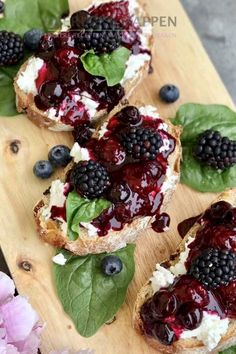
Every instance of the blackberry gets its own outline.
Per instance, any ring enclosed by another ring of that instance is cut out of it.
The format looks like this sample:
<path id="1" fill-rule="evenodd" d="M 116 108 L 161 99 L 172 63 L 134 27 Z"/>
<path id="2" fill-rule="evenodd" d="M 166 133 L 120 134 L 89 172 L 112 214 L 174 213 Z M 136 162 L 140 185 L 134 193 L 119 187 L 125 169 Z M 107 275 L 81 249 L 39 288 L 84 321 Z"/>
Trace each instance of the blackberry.
<path id="1" fill-rule="evenodd" d="M 19 35 L 12 32 L 4 31 L 0 31 L 0 66 L 4 66 L 16 64 L 18 62 L 23 58 L 24 54 L 23 45 L 23 41 L 21 37 Z"/>
<path id="2" fill-rule="evenodd" d="M 0 14 L 4 13 L 5 7 L 5 5 L 3 1 L 1 0 L 0 1 Z"/>
<path id="3" fill-rule="evenodd" d="M 135 127 L 131 127 L 130 129 L 126 130 L 121 133 L 121 142 L 127 153 L 135 159 L 142 160 L 154 160 L 158 153 L 160 148 L 163 144 L 161 137 L 157 132 L 149 128 Z"/>
<path id="4" fill-rule="evenodd" d="M 79 48 L 85 51 L 92 49 L 97 53 L 107 53 L 111 52 L 119 47 L 121 42 L 121 29 L 117 23 L 113 20 L 109 18 L 105 17 L 90 16 L 85 23 L 82 30 L 79 35 L 77 39 L 77 44 Z"/>
<path id="5" fill-rule="evenodd" d="M 236 141 L 231 140 L 226 137 L 222 137 L 218 131 L 210 130 L 206 130 L 198 136 L 196 145 L 193 152 L 195 157 L 202 162 L 207 165 L 211 167 L 219 170 L 223 170 L 232 167 L 236 162 Z"/>
<path id="6" fill-rule="evenodd" d="M 224 286 L 228 285 L 230 282 L 236 279 L 236 253 L 228 250 L 222 250 L 211 248 L 203 251 L 203 252 L 198 258 L 194 260 L 190 268 L 189 273 L 193 276 L 204 285 L 210 288 L 216 288 L 223 285 Z"/>
<path id="7" fill-rule="evenodd" d="M 81 161 L 75 165 L 71 172 L 70 177 L 71 182 L 74 186 L 78 192 L 80 194 L 90 199 L 94 198 L 99 197 L 107 190 L 110 185 L 110 180 L 107 171 L 104 166 L 97 162 L 93 160 L 89 160 L 87 161 Z"/>

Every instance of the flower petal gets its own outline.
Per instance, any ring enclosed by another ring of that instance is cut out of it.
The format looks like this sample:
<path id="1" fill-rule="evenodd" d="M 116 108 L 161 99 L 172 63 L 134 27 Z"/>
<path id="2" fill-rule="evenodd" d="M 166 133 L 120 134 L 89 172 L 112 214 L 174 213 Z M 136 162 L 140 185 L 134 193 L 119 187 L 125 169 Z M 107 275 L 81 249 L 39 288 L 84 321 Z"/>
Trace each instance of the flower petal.
<path id="1" fill-rule="evenodd" d="M 40 335 L 42 331 L 43 327 L 44 326 L 38 325 L 32 331 L 25 341 L 17 342 L 19 343 L 14 343 L 15 345 L 18 349 L 21 354 L 37 354 L 40 343 Z"/>
<path id="2" fill-rule="evenodd" d="M 12 343 L 26 340 L 32 330 L 36 324 L 38 320 L 38 316 L 31 306 L 24 297 L 20 296 L 16 296 L 12 300 L 1 306 L 1 311 L 3 320 L 7 335 L 7 342 Z"/>
<path id="3" fill-rule="evenodd" d="M 13 280 L 4 273 L 2 272 L 0 272 L 0 306 L 10 299 L 14 296 L 15 288 L 15 286 Z"/>

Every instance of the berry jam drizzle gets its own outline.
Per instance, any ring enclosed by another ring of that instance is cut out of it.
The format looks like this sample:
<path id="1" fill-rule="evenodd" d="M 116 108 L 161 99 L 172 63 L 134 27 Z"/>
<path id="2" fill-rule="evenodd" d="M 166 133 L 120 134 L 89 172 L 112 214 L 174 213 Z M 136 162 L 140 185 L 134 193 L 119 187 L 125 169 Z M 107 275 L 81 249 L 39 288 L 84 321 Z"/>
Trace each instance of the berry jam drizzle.
<path id="1" fill-rule="evenodd" d="M 168 148 L 157 155 L 156 159 L 151 161 L 138 161 L 127 155 L 121 144 L 120 139 L 121 134 L 127 127 L 127 123 L 119 113 L 109 121 L 105 135 L 100 140 L 92 139 L 85 145 L 96 160 L 103 164 L 107 169 L 109 173 L 111 182 L 111 188 L 106 198 L 112 202 L 112 206 L 93 221 L 93 225 L 99 229 L 98 234 L 102 236 L 106 235 L 110 229 L 115 230 L 121 230 L 125 224 L 131 223 L 135 217 L 153 216 L 157 216 L 158 228 L 156 225 L 156 231 L 161 232 L 169 223 L 169 219 L 166 214 L 162 214 L 163 219 L 160 218 L 159 211 L 163 201 L 163 196 L 161 189 L 166 176 L 166 172 L 168 165 L 167 158 L 175 150 L 175 139 L 165 131 L 158 127 L 164 122 L 159 119 L 153 119 L 146 116 L 142 116 L 138 126 L 152 128 L 160 134 L 163 140 L 168 141 Z M 155 221 L 153 227 L 155 230 Z"/>
<path id="2" fill-rule="evenodd" d="M 192 330 L 198 327 L 201 323 L 203 315 L 203 311 L 219 315 L 222 319 L 227 317 L 236 319 L 236 281 L 231 281 L 227 286 L 220 286 L 214 289 L 205 286 L 192 276 L 189 273 L 176 278 L 173 284 L 166 288 L 162 288 L 141 307 L 141 316 L 143 323 L 143 329 L 146 334 L 159 340 L 166 345 L 170 345 L 181 337 L 181 333 L 185 330 Z M 204 250 L 211 248 L 236 252 L 236 209 L 226 202 L 222 201 L 211 206 L 202 216 L 195 218 L 200 225 L 194 241 L 188 245 L 190 251 L 185 266 L 188 273 L 192 263 Z M 185 234 L 186 228 L 190 229 L 193 224 L 193 219 L 191 222 L 187 222 L 183 228 Z"/>
<path id="3" fill-rule="evenodd" d="M 77 48 L 76 41 L 77 31 L 69 31 L 56 34 L 48 34 L 43 37 L 37 55 L 44 60 L 44 64 L 40 70 L 36 81 L 36 85 L 38 93 L 35 98 L 35 103 L 38 108 L 43 111 L 53 108 L 53 115 L 59 119 L 63 123 L 75 127 L 90 121 L 91 117 L 86 105 L 82 103 L 83 99 L 89 98 L 97 103 L 96 111 L 105 109 L 109 112 L 118 104 L 125 95 L 124 88 L 119 84 L 109 87 L 105 79 L 100 77 L 90 75 L 83 67 L 80 56 L 84 52 Z M 88 11 L 92 14 L 98 16 L 107 16 L 118 22 L 123 29 L 122 40 L 121 44 L 131 50 L 134 55 L 141 53 L 151 53 L 147 50 L 142 48 L 140 37 L 140 25 L 135 23 L 129 12 L 128 1 L 121 1 L 119 2 L 102 4 L 97 7 L 91 7 Z"/>
<path id="4" fill-rule="evenodd" d="M 84 126 L 81 132 L 77 131 L 76 138 L 81 140 L 80 132 L 85 146 L 89 151 L 90 157 L 105 166 L 108 172 L 111 184 L 109 190 L 102 196 L 112 203 L 109 209 L 105 210 L 98 218 L 94 219 L 92 223 L 98 230 L 98 236 L 105 236 L 110 230 L 119 231 L 127 224 L 131 223 L 136 217 L 154 216 L 156 218 L 152 226 L 155 231 L 160 232 L 164 232 L 169 225 L 170 220 L 168 215 L 164 213 L 160 215 L 159 213 L 163 200 L 162 186 L 165 180 L 168 166 L 168 158 L 175 148 L 175 139 L 164 130 L 162 128 L 163 124 L 163 120 L 140 115 L 136 108 L 138 116 L 132 115 L 128 116 L 123 112 L 126 108 L 110 119 L 107 126 L 107 130 L 102 138 L 98 139 L 92 138 L 87 134 L 84 140 Z M 148 127 L 159 134 L 163 142 L 163 150 L 157 153 L 155 160 L 146 160 L 142 161 L 136 160 L 127 154 L 122 145 L 121 138 L 121 133 L 130 128 L 130 125 L 147 128 Z M 71 173 L 68 173 L 67 180 L 69 182 L 71 178 Z M 52 213 L 51 218 L 57 217 Z M 134 123 L 136 118 L 136 125 Z"/>

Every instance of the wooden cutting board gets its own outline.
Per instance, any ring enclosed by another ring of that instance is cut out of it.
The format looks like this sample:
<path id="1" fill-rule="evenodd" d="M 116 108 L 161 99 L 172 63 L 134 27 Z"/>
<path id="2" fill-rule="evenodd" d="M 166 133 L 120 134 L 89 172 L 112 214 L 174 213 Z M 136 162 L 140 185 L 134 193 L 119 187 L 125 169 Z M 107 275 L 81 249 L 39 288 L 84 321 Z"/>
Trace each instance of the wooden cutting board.
<path id="1" fill-rule="evenodd" d="M 47 354 L 52 350 L 67 348 L 77 350 L 82 347 L 94 348 L 97 354 L 152 354 L 157 353 L 147 346 L 144 340 L 138 336 L 132 328 L 131 319 L 133 306 L 137 292 L 154 270 L 155 264 L 165 259 L 176 247 L 180 239 L 176 229 L 178 223 L 184 219 L 200 213 L 214 199 L 214 195 L 197 193 L 184 186 L 179 186 L 169 209 L 172 220 L 171 227 L 168 233 L 158 235 L 149 231 L 144 233 L 138 241 L 136 251 L 136 270 L 135 277 L 129 288 L 125 303 L 117 315 L 117 319 L 113 324 L 104 326 L 96 335 L 89 339 L 85 339 L 79 336 L 70 320 L 65 314 L 55 292 L 52 276 L 52 264 L 51 259 L 55 252 L 53 248 L 40 241 L 36 233 L 32 212 L 35 202 L 40 198 L 42 193 L 49 185 L 50 181 L 41 181 L 33 176 L 32 167 L 38 159 L 46 158 L 49 148 L 59 143 L 72 144 L 71 136 L 66 133 L 53 133 L 35 126 L 22 115 L 15 118 L 1 118 L 0 142 L 1 154 L 0 177 L 1 212 L 0 244 L 18 289 L 21 294 L 29 297 L 31 303 L 38 312 L 42 320 L 46 325 L 43 333 L 41 350 L 43 354 Z M 177 16 L 177 27 L 162 27 L 157 23 L 155 27 L 155 51 L 153 59 L 154 73 L 148 77 L 136 91 L 133 96 L 133 102 L 140 101 L 157 106 L 161 115 L 165 117 L 173 117 L 180 104 L 188 102 L 211 103 L 219 103 L 228 105 L 234 109 L 234 104 L 201 44 L 179 1 L 175 0 L 148 0 L 146 4 L 148 12 L 154 16 Z M 170 105 L 162 104 L 158 98 L 158 92 L 161 86 L 167 83 L 173 83 L 179 86 L 181 93 L 181 97 L 177 103 Z M 76 10 L 88 4 L 87 0 L 71 0 L 71 9 Z M 18 146 L 18 150 L 11 147 Z"/>

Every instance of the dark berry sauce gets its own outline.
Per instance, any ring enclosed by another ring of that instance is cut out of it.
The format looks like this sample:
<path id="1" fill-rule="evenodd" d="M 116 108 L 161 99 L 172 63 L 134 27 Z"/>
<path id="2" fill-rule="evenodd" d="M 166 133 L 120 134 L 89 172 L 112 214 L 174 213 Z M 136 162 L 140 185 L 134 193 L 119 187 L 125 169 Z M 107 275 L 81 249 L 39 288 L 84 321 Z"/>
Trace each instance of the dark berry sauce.
<path id="1" fill-rule="evenodd" d="M 106 235 L 109 230 L 121 230 L 125 224 L 130 223 L 137 217 L 152 216 L 156 216 L 156 220 L 153 225 L 154 229 L 159 232 L 169 225 L 169 218 L 166 214 L 158 215 L 163 201 L 163 196 L 161 189 L 166 176 L 166 172 L 168 164 L 167 157 L 175 150 L 175 139 L 165 131 L 159 128 L 163 121 L 160 119 L 154 119 L 142 115 L 138 125 L 142 127 L 149 127 L 154 129 L 161 135 L 162 139 L 168 140 L 168 148 L 162 152 L 157 154 L 156 159 L 151 161 L 138 161 L 127 155 L 120 141 L 121 134 L 128 126 L 124 122 L 124 117 L 119 113 L 109 121 L 105 135 L 100 140 L 92 139 L 85 145 L 89 150 L 96 160 L 103 164 L 107 169 L 109 173 L 111 182 L 111 188 L 106 197 L 112 204 L 110 208 L 93 221 L 93 225 L 99 229 L 98 234 L 102 236 Z"/>
<path id="2" fill-rule="evenodd" d="M 183 238 L 184 238 L 192 227 L 197 221 L 201 216 L 202 215 L 199 215 L 195 217 L 192 217 L 181 222 L 178 226 L 178 232 L 182 239 Z"/>
<path id="3" fill-rule="evenodd" d="M 35 105 L 41 110 L 45 111 L 51 108 L 55 108 L 55 115 L 62 123 L 75 127 L 91 120 L 91 114 L 80 100 L 87 94 L 94 101 L 98 104 L 95 110 L 100 111 L 105 109 L 109 112 L 118 104 L 125 95 L 124 88 L 119 84 L 111 87 L 107 86 L 107 81 L 103 78 L 90 75 L 84 68 L 80 60 L 80 55 L 84 53 L 76 47 L 76 41 L 77 31 L 69 31 L 56 34 L 48 34 L 43 37 L 37 55 L 44 60 L 44 64 L 39 73 L 36 83 L 38 93 L 35 98 Z M 96 7 L 94 6 L 90 8 L 89 12 L 97 16 L 105 16 L 110 17 L 119 23 L 123 30 L 122 41 L 121 45 L 128 48 L 135 54 L 149 52 L 142 48 L 140 37 L 140 27 L 130 15 L 127 1 L 114 2 L 102 4 Z"/>
<path id="4" fill-rule="evenodd" d="M 160 215 L 160 210 L 163 200 L 163 194 L 161 189 L 166 177 L 166 172 L 168 165 L 168 158 L 175 148 L 175 139 L 164 130 L 162 129 L 163 121 L 139 114 L 138 110 L 125 108 L 109 120 L 107 130 L 102 138 L 98 139 L 92 138 L 86 134 L 86 138 L 83 142 L 85 147 L 89 150 L 90 157 L 105 166 L 108 172 L 111 184 L 110 187 L 102 197 L 112 202 L 110 208 L 104 211 L 98 218 L 94 219 L 92 223 L 98 230 L 98 236 L 105 236 L 111 230 L 118 231 L 138 217 L 153 216 L 155 219 L 152 226 L 157 232 L 162 232 L 169 226 L 170 220 L 168 215 L 164 213 Z M 122 144 L 121 137 L 121 133 L 132 125 L 130 121 L 141 127 L 151 128 L 160 134 L 162 140 L 169 143 L 162 150 L 158 152 L 155 159 L 142 161 L 136 160 L 127 154 Z M 70 182 L 70 172 L 67 176 L 67 181 Z M 84 125 L 83 129 L 87 128 Z"/>
<path id="5" fill-rule="evenodd" d="M 141 307 L 141 316 L 143 323 L 143 329 L 146 335 L 159 339 L 163 344 L 170 345 L 179 338 L 184 330 L 192 330 L 198 327 L 201 323 L 203 312 L 213 313 L 219 315 L 222 319 L 227 317 L 236 319 L 236 281 L 232 281 L 226 286 L 221 286 L 215 289 L 207 288 L 191 275 L 185 274 L 176 278 L 173 284 L 166 288 L 162 288 Z M 221 201 L 211 206 L 202 216 L 195 218 L 200 226 L 198 230 L 194 241 L 189 245 L 190 251 L 185 265 L 188 273 L 193 260 L 200 255 L 205 250 L 211 247 L 228 250 L 236 252 L 236 208 L 234 208 L 228 203 Z M 193 226 L 193 220 L 190 219 L 181 229 L 182 235 Z"/>

